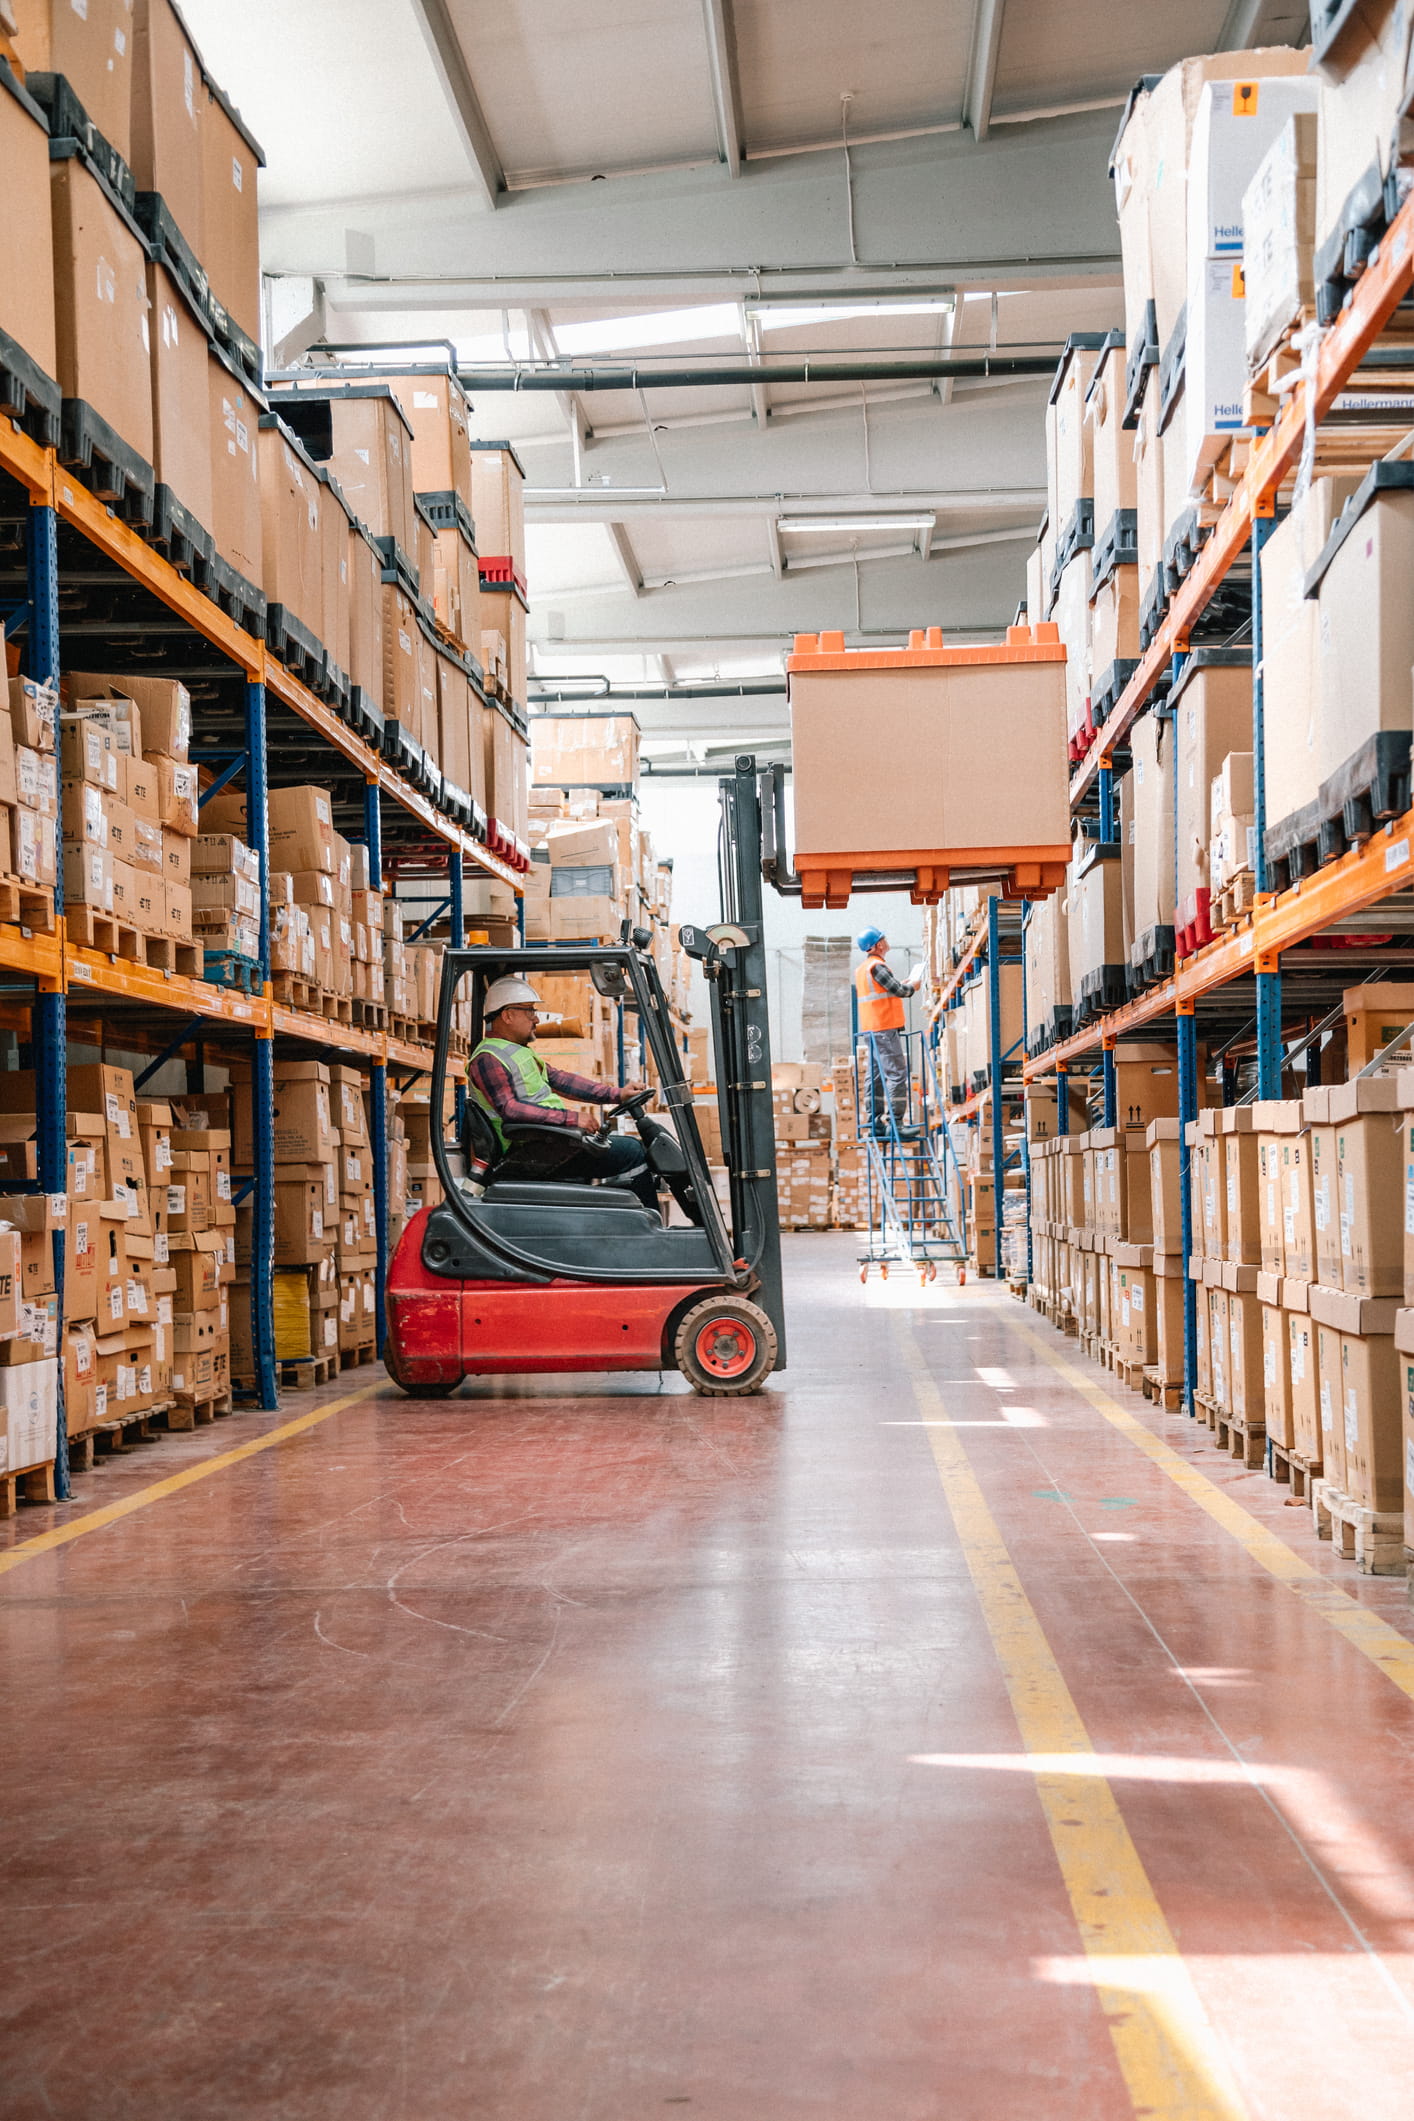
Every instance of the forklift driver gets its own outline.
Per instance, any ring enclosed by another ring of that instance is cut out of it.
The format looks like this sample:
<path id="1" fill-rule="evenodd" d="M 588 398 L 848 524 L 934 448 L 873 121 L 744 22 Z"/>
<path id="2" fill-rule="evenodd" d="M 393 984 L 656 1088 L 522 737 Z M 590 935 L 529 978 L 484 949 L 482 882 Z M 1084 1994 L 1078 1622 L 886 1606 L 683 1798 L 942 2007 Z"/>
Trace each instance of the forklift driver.
<path id="1" fill-rule="evenodd" d="M 560 1126 L 570 1134 L 593 1135 L 601 1123 L 598 1118 L 569 1110 L 566 1100 L 595 1105 L 614 1105 L 640 1094 L 646 1086 L 637 1082 L 618 1088 L 545 1065 L 532 1049 L 538 1027 L 538 995 L 528 982 L 512 975 L 495 981 L 487 988 L 484 1006 L 484 1032 L 468 1063 L 468 1090 L 489 1121 L 502 1153 L 495 1168 L 499 1177 L 590 1182 L 624 1177 L 630 1190 L 656 1215 L 660 1212 L 656 1186 L 640 1141 L 618 1134 L 602 1142 L 583 1140 L 547 1171 L 541 1145 L 524 1146 L 508 1139 L 504 1126 L 518 1122 Z"/>

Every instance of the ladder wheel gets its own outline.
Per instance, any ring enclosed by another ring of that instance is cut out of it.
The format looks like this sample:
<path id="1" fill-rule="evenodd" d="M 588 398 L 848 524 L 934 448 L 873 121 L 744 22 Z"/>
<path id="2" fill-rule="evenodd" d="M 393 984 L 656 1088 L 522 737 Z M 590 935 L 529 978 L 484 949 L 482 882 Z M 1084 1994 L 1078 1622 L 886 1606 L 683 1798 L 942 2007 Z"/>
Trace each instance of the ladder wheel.
<path id="1" fill-rule="evenodd" d="M 867 1263 L 860 1267 L 859 1278 L 862 1284 L 867 1284 L 869 1276 L 869 1267 Z"/>
<path id="2" fill-rule="evenodd" d="M 965 1267 L 960 1266 L 958 1270 L 958 1286 L 965 1285 L 967 1277 Z"/>
<path id="3" fill-rule="evenodd" d="M 882 1262 L 880 1268 L 881 1278 L 887 1282 L 889 1269 L 887 1262 Z"/>

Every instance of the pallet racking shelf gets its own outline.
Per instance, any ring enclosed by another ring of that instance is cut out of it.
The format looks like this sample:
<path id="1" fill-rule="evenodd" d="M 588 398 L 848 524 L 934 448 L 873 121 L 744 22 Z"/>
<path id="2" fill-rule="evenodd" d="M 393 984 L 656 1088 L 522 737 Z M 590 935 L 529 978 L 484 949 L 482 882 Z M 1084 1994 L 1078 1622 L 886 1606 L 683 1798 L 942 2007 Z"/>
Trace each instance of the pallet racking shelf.
<path id="1" fill-rule="evenodd" d="M 1379 968 L 1414 974 L 1414 898 L 1406 896 L 1414 882 L 1414 810 L 1376 824 L 1368 839 L 1280 891 L 1269 890 L 1265 851 L 1264 734 L 1260 631 L 1261 550 L 1284 486 L 1308 450 L 1314 454 L 1327 416 L 1414 285 L 1414 200 L 1411 195 L 1390 223 L 1338 315 L 1313 346 L 1274 425 L 1255 434 L 1244 466 L 1118 701 L 1073 772 L 1070 785 L 1072 812 L 1098 805 L 1103 839 L 1114 837 L 1114 776 L 1132 726 L 1182 667 L 1195 630 L 1216 593 L 1238 568 L 1251 567 L 1254 620 L 1253 746 L 1257 843 L 1254 905 L 1236 926 L 1176 962 L 1170 976 L 1025 1060 L 1026 1083 L 1102 1062 L 1105 1125 L 1114 1124 L 1114 1048 L 1118 1039 L 1165 1024 L 1177 1043 L 1181 1187 L 1186 1229 L 1190 1202 L 1190 1158 L 1185 1128 L 1198 1117 L 1198 1010 L 1223 1055 L 1241 1047 L 1256 1059 L 1248 1096 L 1280 1097 L 1287 1032 L 1299 1017 L 1307 1034 L 1345 989 Z M 1193 1287 L 1185 1280 L 1184 1399 L 1192 1412 L 1196 1353 Z M 1236 1095 L 1235 1070 L 1223 1067 L 1224 1095 Z M 1067 1100 L 1056 1106 L 1059 1129 L 1067 1126 Z"/>
<path id="2" fill-rule="evenodd" d="M 245 775 L 250 840 L 261 865 L 261 990 L 248 993 L 108 955 L 67 938 L 61 880 L 55 890 L 55 932 L 45 935 L 0 922 L 0 967 L 33 986 L 28 1009 L 11 988 L 3 1017 L 28 1043 L 38 1082 L 38 1191 L 64 1192 L 66 1155 L 65 1064 L 70 1023 L 165 1063 L 188 1048 L 221 1050 L 251 1070 L 255 1169 L 238 1175 L 252 1199 L 251 1324 L 259 1405 L 278 1406 L 270 1269 L 274 1208 L 274 1051 L 277 1040 L 347 1058 L 369 1068 L 378 1263 L 378 1344 L 381 1352 L 387 1256 L 387 1093 L 390 1068 L 412 1081 L 432 1069 L 432 1048 L 382 1030 L 350 1025 L 275 1002 L 270 981 L 266 792 L 271 782 L 329 781 L 349 836 L 367 843 L 375 888 L 383 888 L 386 853 L 446 871 L 446 918 L 454 942 L 464 937 L 463 887 L 468 864 L 520 894 L 518 873 L 407 782 L 253 636 L 211 600 L 8 417 L 0 419 L 0 578 L 0 612 L 19 641 L 27 675 L 57 681 L 66 665 L 123 669 L 139 641 L 145 673 L 179 676 L 194 689 L 194 736 Z M 60 1498 L 69 1492 L 68 1454 L 61 1385 L 54 1488 Z M 55 1243 L 55 1276 L 62 1333 L 63 1239 Z M 132 602 L 131 615 L 114 620 L 115 594 Z"/>

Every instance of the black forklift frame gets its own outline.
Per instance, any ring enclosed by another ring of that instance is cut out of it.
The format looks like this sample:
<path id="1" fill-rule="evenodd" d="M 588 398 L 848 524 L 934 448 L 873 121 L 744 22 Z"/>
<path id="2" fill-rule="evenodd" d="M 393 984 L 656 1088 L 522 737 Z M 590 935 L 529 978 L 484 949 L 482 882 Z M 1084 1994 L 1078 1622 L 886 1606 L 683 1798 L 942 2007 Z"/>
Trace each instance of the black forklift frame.
<path id="1" fill-rule="evenodd" d="M 759 777 L 754 756 L 738 757 L 733 775 L 720 781 L 719 872 L 723 924 L 712 931 L 682 929 L 683 946 L 702 964 L 711 995 L 714 1066 L 723 1144 L 730 1181 L 731 1231 L 727 1232 L 717 1203 L 656 964 L 628 928 L 619 946 L 522 945 L 514 949 L 481 946 L 444 951 L 431 1094 L 433 1156 L 446 1201 L 482 1246 L 535 1279 L 559 1278 L 630 1284 L 642 1273 L 597 1269 L 591 1277 L 525 1251 L 486 1227 L 450 1164 L 442 1114 L 446 1105 L 452 1000 L 463 979 L 473 974 L 473 1046 L 481 1036 L 481 1001 L 489 978 L 510 972 L 550 974 L 617 967 L 629 986 L 658 1071 L 660 1095 L 668 1108 L 725 1288 L 748 1288 L 772 1321 L 778 1340 L 777 1369 L 784 1368 L 786 1355 L 763 914 L 763 805 L 772 802 L 769 768 Z M 654 1279 L 701 1281 L 701 1269 Z"/>

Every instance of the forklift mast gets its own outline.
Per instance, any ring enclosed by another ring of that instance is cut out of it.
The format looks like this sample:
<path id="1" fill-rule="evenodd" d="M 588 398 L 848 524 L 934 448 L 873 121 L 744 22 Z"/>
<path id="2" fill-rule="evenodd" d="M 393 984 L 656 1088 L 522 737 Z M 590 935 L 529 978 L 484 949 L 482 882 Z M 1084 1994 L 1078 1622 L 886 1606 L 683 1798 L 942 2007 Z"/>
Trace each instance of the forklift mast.
<path id="1" fill-rule="evenodd" d="M 778 1368 L 786 1361 L 766 959 L 763 920 L 763 803 L 772 803 L 769 771 L 759 774 L 754 755 L 737 756 L 734 774 L 721 780 L 718 860 L 722 923 L 714 963 L 708 966 L 719 1113 L 730 1182 L 732 1222 L 742 1256 L 751 1261 L 759 1277 L 758 1301 L 771 1319 L 779 1340 Z M 729 942 L 722 931 L 736 931 Z"/>

